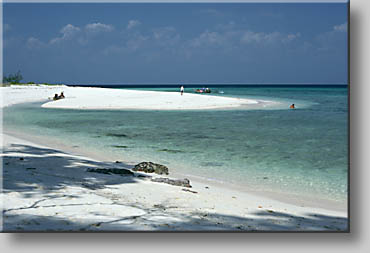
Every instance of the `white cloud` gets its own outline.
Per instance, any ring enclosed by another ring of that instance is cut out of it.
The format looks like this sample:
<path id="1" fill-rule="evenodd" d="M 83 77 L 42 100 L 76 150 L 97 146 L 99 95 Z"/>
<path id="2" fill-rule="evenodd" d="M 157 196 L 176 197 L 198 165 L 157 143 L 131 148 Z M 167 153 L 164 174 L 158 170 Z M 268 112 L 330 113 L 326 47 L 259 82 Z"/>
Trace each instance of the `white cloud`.
<path id="1" fill-rule="evenodd" d="M 80 31 L 80 28 L 72 25 L 73 24 L 69 24 L 67 25 L 60 30 L 62 31 L 60 31 L 63 35 L 63 37 L 67 38 L 72 37 L 72 36 Z"/>
<path id="2" fill-rule="evenodd" d="M 138 34 L 134 36 L 126 42 L 126 49 L 129 51 L 135 51 L 144 45 L 144 44 L 149 38 L 149 37 L 141 35 L 142 34 Z"/>
<path id="3" fill-rule="evenodd" d="M 258 33 L 250 31 L 246 31 L 242 36 L 240 40 L 241 40 L 241 42 L 246 44 L 248 43 L 257 42 L 261 42 L 265 36 L 265 34 L 263 33 Z"/>
<path id="4" fill-rule="evenodd" d="M 282 42 L 289 42 L 294 40 L 300 37 L 302 35 L 299 33 L 295 33 L 297 34 L 289 34 L 284 37 L 286 38 L 282 38 Z"/>
<path id="5" fill-rule="evenodd" d="M 154 38 L 156 39 L 160 39 L 166 37 L 167 37 L 171 34 L 177 31 L 176 30 L 174 27 L 164 27 L 162 28 L 158 28 L 153 30 Z"/>
<path id="6" fill-rule="evenodd" d="M 60 37 L 55 38 L 51 39 L 49 43 L 52 44 L 54 44 L 62 41 L 71 39 L 71 38 L 75 37 L 75 35 L 79 33 L 81 29 L 78 27 L 71 25 L 73 24 L 69 24 L 65 26 L 60 30 L 60 33 L 62 33 L 62 36 Z"/>
<path id="7" fill-rule="evenodd" d="M 35 48 L 37 49 L 45 46 L 45 43 L 34 37 L 30 37 L 27 41 L 26 43 L 27 47 L 31 49 Z"/>
<path id="8" fill-rule="evenodd" d="M 267 32 L 257 32 L 249 30 L 235 29 L 236 27 L 235 22 L 229 22 L 228 26 L 223 26 L 219 25 L 215 27 L 215 30 L 207 30 L 201 33 L 197 36 L 189 40 L 185 41 L 182 50 L 187 58 L 188 58 L 195 54 L 199 54 L 200 51 L 196 49 L 201 49 L 201 53 L 218 53 L 229 54 L 232 52 L 238 52 L 245 49 L 245 46 L 252 45 L 256 45 L 265 47 L 290 43 L 298 39 L 302 35 L 299 33 L 295 33 Z"/>
<path id="9" fill-rule="evenodd" d="M 343 32 L 347 32 L 347 23 L 342 23 L 344 24 L 337 25 L 333 27 L 334 31 Z"/>
<path id="10" fill-rule="evenodd" d="M 138 26 L 142 23 L 140 21 L 136 20 L 129 20 L 127 27 L 128 30 L 133 29 L 133 28 Z"/>
<path id="11" fill-rule="evenodd" d="M 347 46 L 347 38 L 346 34 L 347 30 L 347 23 L 346 23 L 338 25 L 334 26 L 333 25 L 333 29 L 327 32 L 321 33 L 316 36 L 315 40 L 315 44 L 317 48 L 317 50 L 322 52 L 324 51 L 341 50 L 342 48 Z"/>
<path id="12" fill-rule="evenodd" d="M 174 27 L 160 27 L 151 30 L 151 33 L 140 33 L 139 31 L 135 31 L 128 33 L 126 39 L 119 45 L 112 45 L 107 47 L 103 50 L 103 54 L 106 55 L 118 53 L 131 53 L 136 52 L 140 49 L 158 49 L 162 46 L 161 50 L 170 50 L 174 49 L 174 45 L 180 42 L 180 36 Z M 154 54 L 153 53 L 151 57 L 152 59 Z"/>
<path id="13" fill-rule="evenodd" d="M 176 44 L 180 41 L 180 36 L 177 32 L 175 28 L 170 26 L 168 27 L 163 27 L 155 29 L 153 29 L 153 36 L 156 41 L 159 45 L 166 46 L 172 46 Z"/>
<path id="14" fill-rule="evenodd" d="M 85 26 L 85 30 L 90 33 L 106 32 L 110 32 L 114 30 L 114 27 L 112 25 L 99 23 L 90 23 L 92 24 L 88 24 Z"/>
<path id="15" fill-rule="evenodd" d="M 241 43 L 245 44 L 252 43 L 270 43 L 281 42 L 286 43 L 294 40 L 300 37 L 300 33 L 292 34 L 283 34 L 279 32 L 273 32 L 269 33 L 259 32 L 248 31 L 244 32 L 240 39 Z"/>
<path id="16" fill-rule="evenodd" d="M 140 48 L 144 47 L 147 43 L 146 43 L 149 39 L 149 37 L 138 33 L 137 33 L 133 35 L 126 41 L 125 41 L 123 45 L 111 45 L 105 48 L 102 52 L 105 55 L 111 55 L 125 53 L 130 53 L 135 52 Z"/>
<path id="17" fill-rule="evenodd" d="M 226 24 L 220 24 L 215 27 L 215 30 L 207 30 L 196 37 L 190 40 L 188 43 L 189 46 L 194 48 L 199 47 L 204 47 L 204 48 L 209 46 L 222 48 L 226 50 L 232 50 L 237 48 L 241 45 L 254 44 L 264 44 L 262 45 L 277 43 L 288 43 L 295 40 L 302 35 L 299 33 L 290 33 L 288 34 L 275 31 L 276 32 L 257 32 L 249 30 L 237 29 L 237 25 L 234 21 L 230 21 Z"/>
<path id="18" fill-rule="evenodd" d="M 225 43 L 226 41 L 226 37 L 222 34 L 218 32 L 213 31 L 209 31 L 207 30 L 199 35 L 199 36 L 195 38 L 190 41 L 190 46 L 195 47 L 208 46 L 212 45 L 215 46 L 219 46 Z"/>

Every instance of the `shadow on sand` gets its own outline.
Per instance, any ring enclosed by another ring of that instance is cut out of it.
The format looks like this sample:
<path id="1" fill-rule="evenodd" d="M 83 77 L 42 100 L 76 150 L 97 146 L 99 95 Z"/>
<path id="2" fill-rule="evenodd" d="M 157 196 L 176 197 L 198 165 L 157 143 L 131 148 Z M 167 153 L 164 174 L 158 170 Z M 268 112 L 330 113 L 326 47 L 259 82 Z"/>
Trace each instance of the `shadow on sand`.
<path id="1" fill-rule="evenodd" d="M 286 213 L 264 210 L 253 213 L 253 218 L 249 218 L 202 211 L 178 212 L 177 207 L 165 202 L 149 208 L 137 203 L 124 203 L 113 200 L 109 203 L 103 203 L 99 205 L 108 205 L 107 209 L 123 210 L 131 207 L 135 212 L 131 215 L 113 217 L 108 214 L 101 214 L 96 218 L 80 220 L 56 217 L 52 215 L 43 215 L 24 212 L 26 209 L 76 207 L 75 211 L 90 207 L 97 203 L 75 203 L 66 201 L 59 205 L 47 205 L 45 201 L 49 201 L 55 198 L 59 198 L 56 193 L 66 187 L 76 187 L 85 189 L 93 194 L 103 189 L 112 189 L 115 185 L 128 184 L 133 184 L 146 178 L 134 176 L 107 175 L 85 172 L 89 168 L 116 168 L 129 169 L 128 165 L 109 162 L 100 162 L 70 155 L 57 150 L 26 145 L 13 144 L 3 150 L 4 177 L 3 192 L 7 194 L 16 192 L 25 199 L 34 197 L 36 193 L 44 197 L 21 207 L 12 207 L 8 204 L 3 212 L 4 223 L 3 230 L 7 232 L 42 231 L 172 231 L 252 231 L 274 231 L 316 231 L 347 232 L 347 218 L 313 214 L 307 214 L 303 217 Z M 70 197 L 71 199 L 81 197 L 76 195 Z"/>
<path id="2" fill-rule="evenodd" d="M 47 148 L 43 148 L 26 145 L 12 144 L 9 149 L 3 150 L 3 165 L 4 181 L 3 186 L 4 192 L 11 191 L 21 192 L 25 197 L 30 196 L 35 188 L 42 189 L 42 193 L 48 193 L 66 186 L 84 186 L 89 188 L 88 184 L 92 179 L 96 182 L 94 187 L 103 188 L 108 185 L 127 183 L 135 183 L 136 177 L 125 177 L 96 174 L 85 172 L 89 168 L 117 168 L 128 169 L 131 167 L 122 163 L 118 164 L 111 162 L 100 162 L 72 156 L 61 151 Z M 30 176 L 26 175 L 37 175 L 41 175 L 43 180 Z M 23 176 L 18 174 L 23 172 Z M 18 155 L 11 155 L 16 153 Z M 47 180 L 44 180 L 46 176 Z M 37 182 L 34 181 L 36 178 Z"/>

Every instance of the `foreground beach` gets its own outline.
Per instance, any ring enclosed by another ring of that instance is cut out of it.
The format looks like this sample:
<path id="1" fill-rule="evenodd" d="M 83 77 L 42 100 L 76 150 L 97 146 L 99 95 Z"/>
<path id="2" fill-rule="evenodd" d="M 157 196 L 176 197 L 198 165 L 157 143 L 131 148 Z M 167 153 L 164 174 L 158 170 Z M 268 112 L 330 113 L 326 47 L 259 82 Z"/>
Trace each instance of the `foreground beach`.
<path id="1" fill-rule="evenodd" d="M 303 231 L 314 230 L 342 231 L 347 229 L 346 211 L 328 209 L 283 202 L 212 184 L 191 180 L 192 188 L 181 187 L 152 182 L 151 177 L 171 177 L 171 167 L 169 176 L 163 176 L 141 173 L 137 173 L 133 176 L 108 175 L 88 172 L 88 168 L 106 168 L 131 169 L 134 165 L 89 158 L 57 146 L 41 145 L 34 139 L 28 140 L 3 133 L 3 161 L 4 189 L 3 193 L 4 213 L 4 230 L 9 231 L 52 230 L 76 231 L 105 230 L 243 230 L 251 231 L 258 230 L 268 231 L 297 230 Z M 66 95 L 74 96 L 73 90 L 79 90 L 75 95 L 89 93 L 84 91 L 93 88 L 47 87 L 23 87 L 21 88 L 6 88 L 3 106 L 8 106 L 12 103 L 39 101 L 45 100 L 45 95 L 64 91 Z M 63 102 L 66 107 L 68 99 L 49 103 L 56 105 Z M 103 92 L 107 101 L 109 91 Z"/>

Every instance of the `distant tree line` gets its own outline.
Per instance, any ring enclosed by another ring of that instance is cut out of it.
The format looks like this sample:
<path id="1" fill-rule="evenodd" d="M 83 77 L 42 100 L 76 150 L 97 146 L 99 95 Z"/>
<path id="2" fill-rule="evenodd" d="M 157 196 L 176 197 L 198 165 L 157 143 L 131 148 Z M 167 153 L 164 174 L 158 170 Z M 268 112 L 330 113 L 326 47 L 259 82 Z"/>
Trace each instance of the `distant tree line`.
<path id="1" fill-rule="evenodd" d="M 23 76 L 22 76 L 20 71 L 16 72 L 18 73 L 12 74 L 7 75 L 9 76 L 4 76 L 3 79 L 3 83 L 7 83 L 16 84 L 20 83 L 20 82 L 23 78 Z"/>
<path id="2" fill-rule="evenodd" d="M 30 81 L 26 83 L 25 82 L 21 83 L 21 80 L 23 80 L 23 75 L 22 77 L 21 71 L 18 71 L 18 72 L 14 74 L 10 74 L 7 76 L 4 75 L 3 78 L 3 84 L 7 85 L 8 84 L 26 85 L 32 85 L 36 84 L 35 82 L 31 81 Z M 40 82 L 40 84 L 47 85 L 59 85 L 57 84 L 53 84 L 45 82 Z M 1 82 L 0 85 L 1 87 Z"/>

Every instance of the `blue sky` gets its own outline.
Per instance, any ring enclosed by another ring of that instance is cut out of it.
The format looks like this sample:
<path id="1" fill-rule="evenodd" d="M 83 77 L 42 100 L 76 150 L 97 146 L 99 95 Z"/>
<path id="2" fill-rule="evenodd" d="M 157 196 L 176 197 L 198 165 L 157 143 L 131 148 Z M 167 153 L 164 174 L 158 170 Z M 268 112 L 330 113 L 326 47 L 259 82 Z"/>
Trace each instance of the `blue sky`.
<path id="1" fill-rule="evenodd" d="M 210 3 L 186 4 L 174 3 L 170 4 L 146 3 L 139 4 L 121 3 L 104 4 L 100 3 L 42 3 L 36 4 L 15 3 L 3 5 L 3 62 L 5 75 L 21 70 L 25 81 L 61 83 L 77 83 L 94 84 L 105 83 L 144 84 L 187 83 L 236 83 L 265 84 L 272 83 L 295 84 L 305 83 L 314 84 L 347 84 L 347 7 L 346 3 L 275 4 L 267 3 L 261 4 L 245 3 L 223 4 Z"/>

